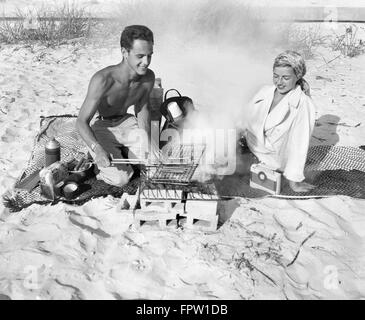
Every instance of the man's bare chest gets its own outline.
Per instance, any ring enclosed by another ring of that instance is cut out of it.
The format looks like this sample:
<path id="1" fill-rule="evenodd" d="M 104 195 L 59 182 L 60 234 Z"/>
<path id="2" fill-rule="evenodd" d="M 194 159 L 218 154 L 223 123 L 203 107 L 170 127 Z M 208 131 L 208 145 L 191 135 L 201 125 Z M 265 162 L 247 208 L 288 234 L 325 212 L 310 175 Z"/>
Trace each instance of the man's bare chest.
<path id="1" fill-rule="evenodd" d="M 103 107 L 118 108 L 118 109 L 123 108 L 121 109 L 127 108 L 132 105 L 138 104 L 138 103 L 142 98 L 144 93 L 144 89 L 142 85 L 138 84 L 137 85 L 127 86 L 115 85 L 104 95 L 103 104 L 102 102 Z"/>

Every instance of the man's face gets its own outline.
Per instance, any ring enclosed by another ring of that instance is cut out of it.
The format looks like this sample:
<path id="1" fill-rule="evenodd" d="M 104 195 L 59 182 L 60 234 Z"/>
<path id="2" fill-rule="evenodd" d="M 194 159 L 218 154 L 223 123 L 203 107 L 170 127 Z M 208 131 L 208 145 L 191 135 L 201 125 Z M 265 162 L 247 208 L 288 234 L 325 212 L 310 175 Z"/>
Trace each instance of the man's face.
<path id="1" fill-rule="evenodd" d="M 122 49 L 123 56 L 126 60 L 129 66 L 136 74 L 141 75 L 145 75 L 151 62 L 153 51 L 153 46 L 152 42 L 149 42 L 145 40 L 141 40 L 137 39 L 138 40 L 134 40 L 132 48 L 128 52 L 125 48 Z"/>
<path id="2" fill-rule="evenodd" d="M 277 89 L 279 93 L 284 94 L 288 93 L 290 91 L 295 88 L 298 79 L 296 76 L 292 67 L 275 67 L 273 71 L 273 82 Z"/>

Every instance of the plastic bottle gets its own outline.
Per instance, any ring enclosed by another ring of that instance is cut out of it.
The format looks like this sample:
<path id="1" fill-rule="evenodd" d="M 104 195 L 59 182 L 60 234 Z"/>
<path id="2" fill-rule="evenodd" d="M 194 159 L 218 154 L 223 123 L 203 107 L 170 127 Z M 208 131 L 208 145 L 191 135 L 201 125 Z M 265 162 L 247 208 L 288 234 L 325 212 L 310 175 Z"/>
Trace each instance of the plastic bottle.
<path id="1" fill-rule="evenodd" d="M 54 137 L 48 141 L 45 147 L 45 166 L 47 167 L 53 163 L 59 161 L 60 161 L 60 144 Z"/>

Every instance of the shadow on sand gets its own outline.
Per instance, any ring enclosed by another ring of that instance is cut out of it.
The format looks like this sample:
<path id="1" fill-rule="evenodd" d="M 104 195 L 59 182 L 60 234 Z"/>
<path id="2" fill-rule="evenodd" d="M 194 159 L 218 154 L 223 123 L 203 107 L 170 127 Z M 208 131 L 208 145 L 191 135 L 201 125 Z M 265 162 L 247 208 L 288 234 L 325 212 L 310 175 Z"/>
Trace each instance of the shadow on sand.
<path id="1" fill-rule="evenodd" d="M 320 117 L 320 118 L 316 120 L 314 129 L 313 131 L 311 145 L 315 144 L 336 145 L 339 140 L 339 136 L 337 133 L 337 127 L 339 123 L 340 119 L 337 115 L 325 114 Z"/>

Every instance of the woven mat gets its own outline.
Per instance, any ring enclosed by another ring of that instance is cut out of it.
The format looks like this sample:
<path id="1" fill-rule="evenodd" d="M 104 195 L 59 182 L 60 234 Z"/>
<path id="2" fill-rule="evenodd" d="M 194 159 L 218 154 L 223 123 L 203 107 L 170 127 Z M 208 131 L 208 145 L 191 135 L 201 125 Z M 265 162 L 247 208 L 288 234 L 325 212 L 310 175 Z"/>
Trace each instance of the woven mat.
<path id="1" fill-rule="evenodd" d="M 284 182 L 280 195 L 276 196 L 258 189 L 249 188 L 249 175 L 234 175 L 226 176 L 221 180 L 215 182 L 216 188 L 218 192 L 219 196 L 244 197 L 249 198 L 258 198 L 267 196 L 291 199 L 299 199 L 323 197 L 327 197 L 335 195 L 344 195 L 356 198 L 365 199 L 365 173 L 360 171 L 354 170 L 349 171 L 343 170 L 325 170 L 312 173 L 312 177 L 306 179 L 306 181 L 315 185 L 317 187 L 309 192 L 305 193 L 298 193 L 291 190 L 287 182 Z"/>
<path id="2" fill-rule="evenodd" d="M 82 193 L 75 200 L 68 200 L 64 198 L 60 198 L 53 201 L 48 199 L 41 195 L 39 185 L 29 192 L 23 189 L 17 188 L 20 184 L 36 171 L 43 168 L 45 163 L 44 155 L 45 145 L 51 137 L 55 137 L 61 144 L 61 161 L 72 161 L 72 159 L 78 159 L 87 154 L 87 148 L 83 141 L 75 129 L 76 119 L 76 115 L 62 115 L 60 116 L 41 117 L 40 126 L 40 130 L 35 138 L 32 152 L 26 168 L 17 181 L 11 195 L 6 195 L 3 197 L 4 205 L 14 212 L 18 211 L 34 203 L 43 204 L 55 204 L 61 201 L 67 203 L 80 205 L 86 202 L 92 198 L 103 197 L 109 195 L 119 197 L 125 192 L 132 194 L 136 193 L 139 183 L 139 179 L 135 179 L 121 188 L 109 185 L 102 181 L 98 180 L 94 177 L 84 182 L 81 186 Z"/>
<path id="3" fill-rule="evenodd" d="M 55 203 L 61 201 L 73 204 L 82 204 L 93 198 L 111 195 L 119 198 L 124 192 L 135 194 L 140 183 L 139 179 L 134 179 L 122 188 L 108 185 L 102 181 L 92 178 L 84 182 L 82 195 L 73 200 L 62 198 L 52 201 L 40 195 L 40 186 L 35 188 L 30 192 L 17 187 L 34 172 L 44 167 L 44 150 L 46 142 L 53 136 L 61 143 L 61 160 L 67 162 L 73 159 L 79 159 L 87 153 L 87 148 L 75 129 L 76 115 L 63 115 L 59 116 L 41 117 L 40 126 L 40 131 L 35 138 L 33 149 L 26 168 L 17 181 L 11 195 L 4 195 L 4 205 L 12 211 L 18 211 L 34 203 L 42 204 Z M 294 198 L 339 195 L 346 195 L 358 198 L 365 198 L 365 151 L 359 148 L 335 146 L 314 146 L 309 149 L 306 167 L 306 173 L 307 181 L 317 186 L 314 190 L 308 193 L 296 193 L 291 190 L 288 185 L 284 182 L 281 195 L 285 197 Z M 249 175 L 234 174 L 215 181 L 215 186 L 219 196 L 232 197 L 236 196 L 257 198 L 267 196 L 266 192 L 249 187 Z"/>
<path id="4" fill-rule="evenodd" d="M 336 195 L 344 195 L 356 198 L 365 199 L 365 151 L 361 148 L 338 146 L 313 146 L 309 148 L 305 169 L 305 173 L 306 181 L 316 186 L 311 192 L 301 193 L 295 192 L 290 189 L 287 181 L 283 181 L 280 195 L 275 197 L 294 199 L 324 197 Z M 220 196 L 232 196 L 254 198 L 264 197 L 270 195 L 267 192 L 249 187 L 249 174 L 239 174 L 235 173 L 220 180 L 215 182 L 216 187 Z"/>

